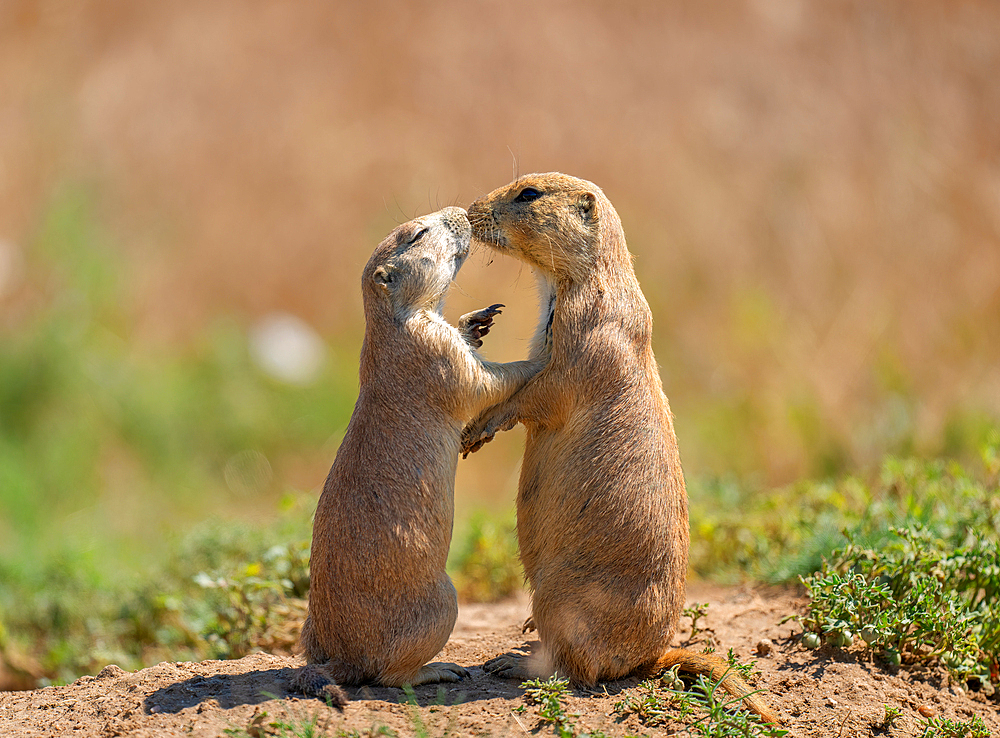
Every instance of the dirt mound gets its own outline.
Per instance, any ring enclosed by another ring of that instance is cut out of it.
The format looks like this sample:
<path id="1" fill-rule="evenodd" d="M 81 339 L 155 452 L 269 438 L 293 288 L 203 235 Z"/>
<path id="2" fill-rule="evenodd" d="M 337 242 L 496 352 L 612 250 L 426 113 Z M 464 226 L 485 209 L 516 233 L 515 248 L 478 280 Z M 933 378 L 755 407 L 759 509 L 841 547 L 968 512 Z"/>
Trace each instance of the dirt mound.
<path id="1" fill-rule="evenodd" d="M 364 736 L 384 725 L 404 737 L 425 730 L 427 735 L 524 735 L 542 727 L 534 706 L 521 711 L 524 692 L 518 685 L 483 674 L 483 660 L 509 650 L 531 648 L 520 628 L 529 606 L 525 597 L 499 604 L 463 606 L 454 634 L 439 658 L 468 666 L 473 674 L 461 683 L 416 688 L 416 706 L 408 705 L 402 689 L 364 687 L 347 689 L 352 702 L 341 712 L 289 693 L 289 677 L 298 660 L 259 653 L 234 661 L 163 663 L 130 674 L 113 665 L 67 686 L 0 694 L 0 736 L 223 736 L 226 729 L 239 728 L 259 736 L 269 735 L 272 723 L 296 724 L 314 719 L 326 735 L 356 732 Z M 732 648 L 743 663 L 756 659 L 762 687 L 785 716 L 792 736 L 877 736 L 887 705 L 903 712 L 891 736 L 921 736 L 926 715 L 965 721 L 979 715 L 995 737 L 1000 735 L 996 703 L 947 685 L 945 675 L 926 672 L 916 675 L 872 662 L 863 649 L 807 651 L 798 645 L 796 625 L 778 623 L 804 605 L 802 600 L 789 590 L 758 590 L 695 585 L 690 588 L 689 603 L 709 603 L 708 614 L 698 625 L 722 654 Z M 610 735 L 658 734 L 662 729 L 642 725 L 636 716 L 621 717 L 613 708 L 639 680 L 629 679 L 604 684 L 595 694 L 574 693 L 565 703 L 580 732 L 599 729 Z M 757 643 L 768 638 L 774 646 L 767 656 L 757 654 Z"/>

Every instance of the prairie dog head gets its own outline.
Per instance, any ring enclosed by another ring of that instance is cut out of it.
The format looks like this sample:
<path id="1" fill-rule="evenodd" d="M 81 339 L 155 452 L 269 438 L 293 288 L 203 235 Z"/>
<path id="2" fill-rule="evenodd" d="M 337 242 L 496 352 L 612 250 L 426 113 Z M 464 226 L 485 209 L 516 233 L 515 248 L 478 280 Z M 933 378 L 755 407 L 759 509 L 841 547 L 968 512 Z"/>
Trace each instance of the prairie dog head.
<path id="1" fill-rule="evenodd" d="M 611 228 L 621 232 L 621 224 L 613 208 L 598 186 L 588 181 L 558 173 L 525 175 L 474 202 L 469 208 L 469 218 L 475 238 L 502 253 L 508 253 L 525 261 L 544 274 L 558 280 L 583 281 L 594 266 L 604 232 Z"/>
<path id="2" fill-rule="evenodd" d="M 445 294 L 468 254 L 471 235 L 471 228 L 465 211 L 457 207 L 450 207 L 415 219 L 396 227 L 378 246 L 363 271 L 362 287 L 366 311 L 382 306 L 398 316 L 421 308 L 440 312 Z"/>

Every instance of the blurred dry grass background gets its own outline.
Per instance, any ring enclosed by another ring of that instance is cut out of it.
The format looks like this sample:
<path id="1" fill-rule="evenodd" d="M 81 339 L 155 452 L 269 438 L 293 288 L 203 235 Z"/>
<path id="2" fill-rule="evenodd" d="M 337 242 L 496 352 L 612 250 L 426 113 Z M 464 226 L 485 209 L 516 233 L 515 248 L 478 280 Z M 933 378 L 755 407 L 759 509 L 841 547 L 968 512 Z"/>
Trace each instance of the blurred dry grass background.
<path id="1" fill-rule="evenodd" d="M 121 270 L 128 322 L 113 328 L 136 351 L 188 346 L 222 314 L 247 325 L 277 309 L 300 316 L 330 341 L 350 374 L 362 331 L 359 274 L 373 247 L 395 223 L 448 204 L 461 205 L 510 180 L 514 172 L 562 170 L 602 186 L 622 216 L 641 283 L 654 312 L 656 347 L 688 474 L 741 474 L 774 482 L 868 465 L 886 451 L 947 451 L 983 419 L 1000 416 L 1000 14 L 993 0 L 747 0 L 733 3 L 583 2 L 346 3 L 223 0 L 155 2 L 4 0 L 0 7 L 0 339 L 27 322 L 61 287 L 33 246 L 54 197 L 64 186 L 86 187 Z M 513 263 L 484 254 L 467 263 L 449 305 L 451 315 L 500 300 L 509 306 L 488 342 L 489 356 L 508 360 L 522 355 L 536 315 L 530 275 Z M 460 466 L 459 493 L 510 507 L 520 439 L 513 437 Z M 306 488 L 320 484 L 336 443 L 325 449 L 302 449 L 307 461 L 277 471 Z M 347 416 L 329 419 L 331 436 L 343 431 Z"/>

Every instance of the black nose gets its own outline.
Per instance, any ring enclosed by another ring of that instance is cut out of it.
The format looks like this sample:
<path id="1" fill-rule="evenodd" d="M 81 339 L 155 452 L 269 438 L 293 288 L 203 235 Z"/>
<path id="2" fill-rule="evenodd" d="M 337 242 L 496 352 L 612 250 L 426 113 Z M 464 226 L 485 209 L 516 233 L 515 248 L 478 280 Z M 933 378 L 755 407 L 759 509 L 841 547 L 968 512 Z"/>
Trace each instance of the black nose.
<path id="1" fill-rule="evenodd" d="M 471 238 L 471 227 L 466 212 L 462 208 L 456 207 L 448 207 L 441 211 L 442 222 L 447 229 L 464 240 Z"/>

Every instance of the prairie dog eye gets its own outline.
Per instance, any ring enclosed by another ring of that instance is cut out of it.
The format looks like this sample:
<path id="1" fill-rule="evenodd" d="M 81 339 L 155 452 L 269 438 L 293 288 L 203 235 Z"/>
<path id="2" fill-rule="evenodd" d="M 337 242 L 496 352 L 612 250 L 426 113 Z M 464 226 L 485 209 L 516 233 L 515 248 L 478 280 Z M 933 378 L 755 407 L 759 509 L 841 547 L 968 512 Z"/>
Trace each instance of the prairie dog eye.
<path id="1" fill-rule="evenodd" d="M 514 202 L 523 203 L 533 201 L 541 197 L 542 193 L 533 187 L 526 187 L 515 197 Z"/>
<path id="2" fill-rule="evenodd" d="M 408 243 L 411 245 L 416 243 L 425 235 L 429 232 L 429 228 L 424 227 L 415 233 Z"/>

